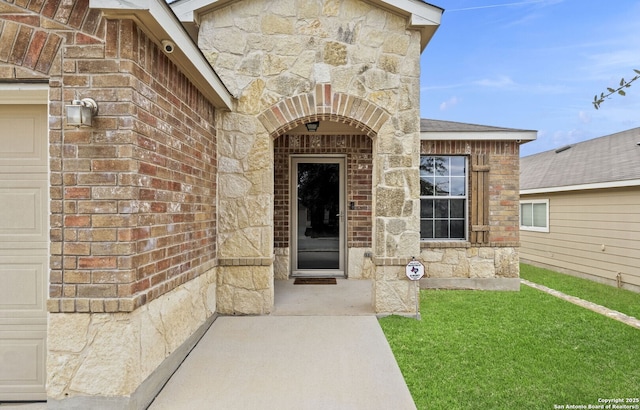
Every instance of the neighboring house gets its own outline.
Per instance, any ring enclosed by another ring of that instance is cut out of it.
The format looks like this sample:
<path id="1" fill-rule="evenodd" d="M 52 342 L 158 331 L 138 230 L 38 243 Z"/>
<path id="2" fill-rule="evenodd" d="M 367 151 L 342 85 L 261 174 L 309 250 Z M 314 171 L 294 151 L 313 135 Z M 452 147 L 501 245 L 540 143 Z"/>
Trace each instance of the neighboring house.
<path id="1" fill-rule="evenodd" d="M 416 296 L 404 266 L 415 257 L 428 266 L 424 286 L 517 289 L 518 267 L 518 144 L 535 138 L 535 132 L 424 120 L 420 123 L 420 55 L 440 24 L 441 8 L 412 0 L 270 1 L 184 0 L 171 5 L 155 0 L 4 1 L 0 12 L 0 400 L 48 399 L 49 408 L 144 408 L 217 315 L 269 314 L 274 305 L 274 280 L 316 275 L 371 279 L 373 286 L 372 308 L 379 313 L 415 314 Z M 97 113 L 91 117 L 92 101 L 97 103 Z M 83 118 L 86 126 L 73 125 Z"/>
<path id="2" fill-rule="evenodd" d="M 522 158 L 520 183 L 521 231 L 521 260 L 525 262 L 631 290 L 640 291 L 640 127 L 630 130 L 570 145 Z"/>

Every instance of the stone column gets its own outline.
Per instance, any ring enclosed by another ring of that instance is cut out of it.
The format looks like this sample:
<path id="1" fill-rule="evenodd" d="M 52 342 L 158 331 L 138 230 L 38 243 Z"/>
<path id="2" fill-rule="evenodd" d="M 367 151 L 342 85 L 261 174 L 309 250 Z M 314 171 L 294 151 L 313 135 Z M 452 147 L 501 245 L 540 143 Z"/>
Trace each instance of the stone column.
<path id="1" fill-rule="evenodd" d="M 218 280 L 218 312 L 222 314 L 265 314 L 271 311 L 274 303 L 273 288 L 273 150 L 271 138 L 254 116 L 236 113 L 221 113 L 218 150 L 219 177 L 218 186 L 219 209 L 218 224 L 219 263 Z"/>

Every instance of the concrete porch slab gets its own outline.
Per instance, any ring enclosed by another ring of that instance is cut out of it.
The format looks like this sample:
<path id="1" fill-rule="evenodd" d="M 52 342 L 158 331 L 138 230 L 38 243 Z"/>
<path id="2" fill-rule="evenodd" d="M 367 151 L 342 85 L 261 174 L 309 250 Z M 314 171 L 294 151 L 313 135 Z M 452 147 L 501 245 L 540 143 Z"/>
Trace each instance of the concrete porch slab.
<path id="1" fill-rule="evenodd" d="M 307 315 L 345 316 L 362 315 L 374 315 L 372 293 L 373 285 L 371 280 L 359 280 L 337 279 L 337 285 L 294 285 L 294 280 L 275 280 L 274 295 L 275 305 L 272 315 L 290 315 L 294 316 Z"/>
<path id="2" fill-rule="evenodd" d="M 393 355 L 375 316 L 288 316 L 222 317 L 218 318 L 150 406 L 149 410 L 200 409 L 260 409 L 267 410 L 306 409 L 310 410 L 349 409 L 416 409 L 413 401 Z"/>

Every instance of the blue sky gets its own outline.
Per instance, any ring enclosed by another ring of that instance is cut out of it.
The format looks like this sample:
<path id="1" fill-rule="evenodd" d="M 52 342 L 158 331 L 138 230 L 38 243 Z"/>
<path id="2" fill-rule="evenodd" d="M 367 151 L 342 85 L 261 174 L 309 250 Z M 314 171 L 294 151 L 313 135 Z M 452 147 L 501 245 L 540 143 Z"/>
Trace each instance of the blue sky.
<path id="1" fill-rule="evenodd" d="M 521 155 L 525 156 L 640 126 L 640 79 L 627 90 L 627 97 L 615 96 L 604 102 L 598 111 L 591 103 L 595 94 L 606 91 L 607 86 L 616 88 L 621 78 L 630 79 L 635 75 L 633 69 L 640 69 L 640 0 L 428 0 L 433 4 L 445 9 L 440 27 L 422 55 L 421 92 L 421 117 L 426 118 L 464 122 L 538 131 L 538 140 L 521 146 Z"/>

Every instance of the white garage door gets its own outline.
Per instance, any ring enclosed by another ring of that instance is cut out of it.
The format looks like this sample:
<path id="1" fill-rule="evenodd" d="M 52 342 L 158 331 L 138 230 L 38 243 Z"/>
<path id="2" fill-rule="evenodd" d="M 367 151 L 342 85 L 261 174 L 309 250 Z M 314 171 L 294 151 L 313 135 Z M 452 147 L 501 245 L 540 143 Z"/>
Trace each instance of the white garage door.
<path id="1" fill-rule="evenodd" d="M 0 107 L 0 401 L 19 400 L 46 400 L 45 386 L 46 330 L 47 326 L 46 303 L 48 284 L 48 170 L 47 105 L 2 105 Z"/>

